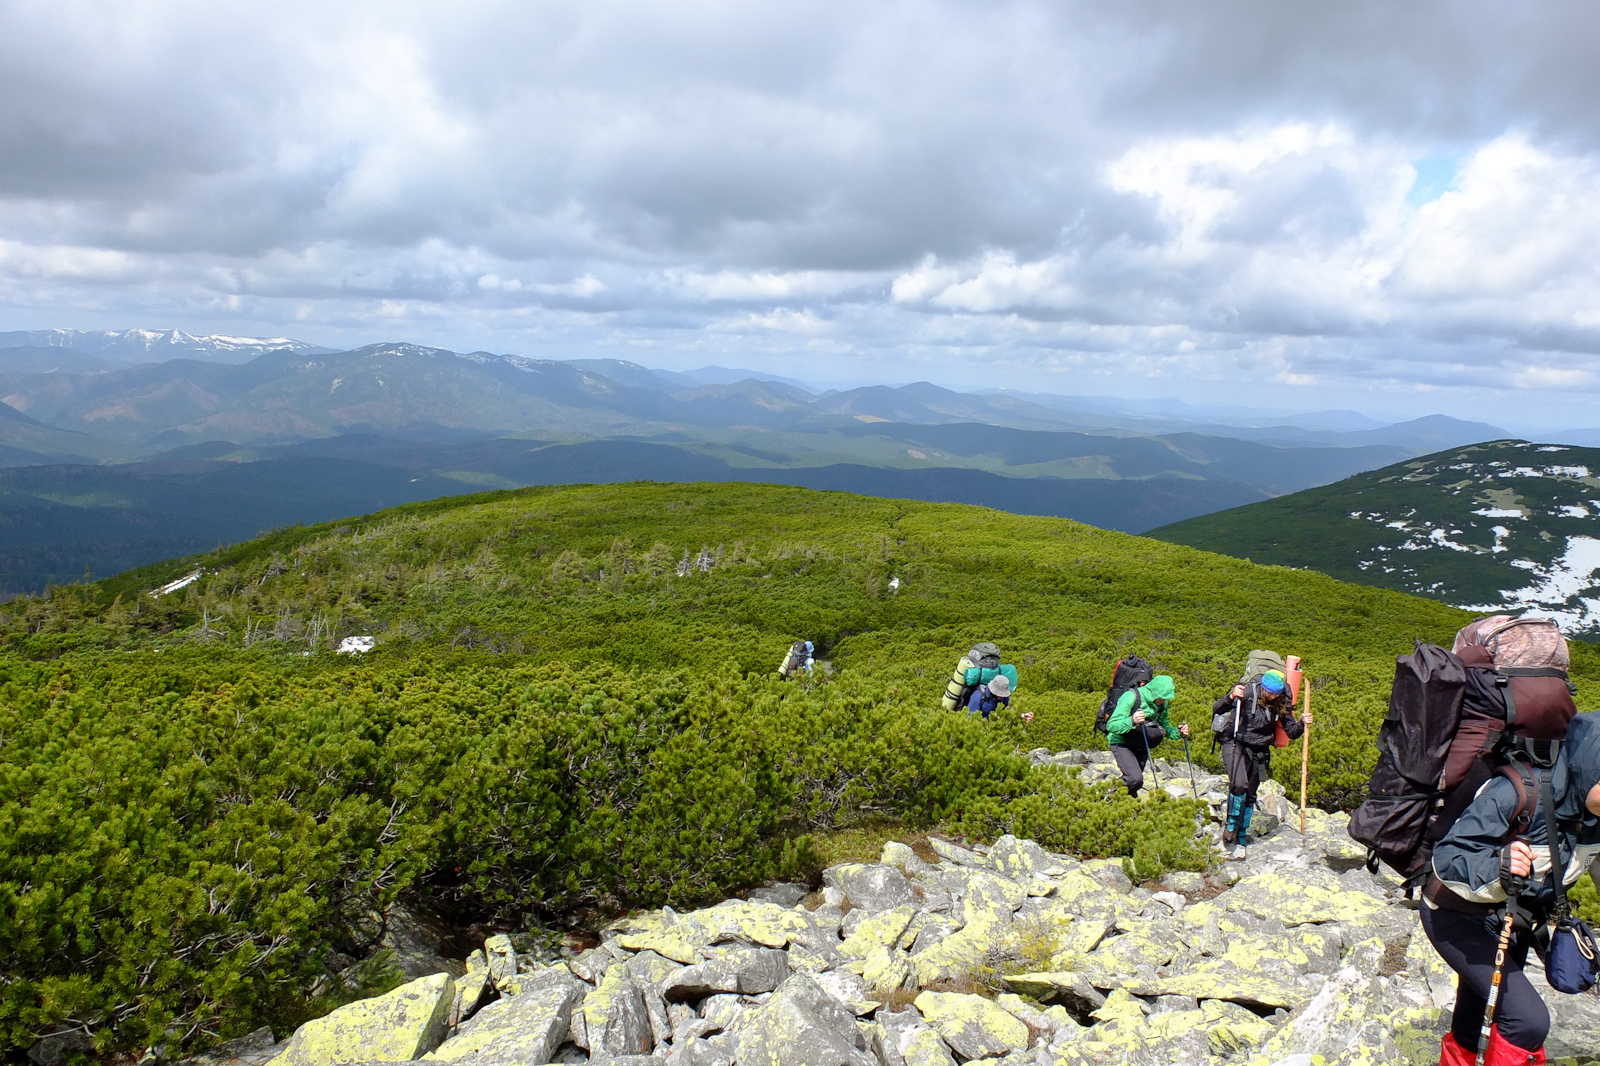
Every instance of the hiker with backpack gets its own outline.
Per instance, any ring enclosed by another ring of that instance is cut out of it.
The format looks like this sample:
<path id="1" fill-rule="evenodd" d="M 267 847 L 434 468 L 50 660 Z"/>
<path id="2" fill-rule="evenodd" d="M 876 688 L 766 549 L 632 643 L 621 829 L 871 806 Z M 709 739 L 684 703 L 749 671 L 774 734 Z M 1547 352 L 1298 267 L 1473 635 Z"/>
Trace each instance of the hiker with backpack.
<path id="1" fill-rule="evenodd" d="M 1587 868 L 1593 878 L 1600 873 L 1600 714 L 1575 715 L 1549 768 L 1513 759 L 1512 774 L 1498 773 L 1483 786 L 1433 850 L 1431 870 L 1420 911 L 1422 928 L 1442 958 L 1460 976 L 1451 1033 L 1443 1039 L 1440 1066 L 1470 1066 L 1475 1060 L 1492 990 L 1499 984 L 1483 1062 L 1490 1066 L 1544 1063 L 1543 1045 L 1550 1029 L 1550 1012 L 1523 972 L 1530 946 L 1535 946 L 1552 914 L 1565 918 L 1566 891 Z M 1496 962 L 1503 930 L 1512 934 L 1496 981 Z M 1563 944 L 1541 948 L 1549 971 Z M 1587 933 L 1558 923 L 1556 940 Z"/>
<path id="2" fill-rule="evenodd" d="M 1350 818 L 1349 835 L 1368 848 L 1367 867 L 1375 873 L 1379 860 L 1404 877 L 1407 895 L 1422 887 L 1421 923 L 1428 938 L 1459 977 L 1453 1028 L 1441 1046 L 1441 1066 L 1536 1064 L 1546 1061 L 1542 1046 L 1549 1029 L 1549 1012 L 1523 973 L 1529 946 L 1540 947 L 1550 985 L 1561 992 L 1582 992 L 1596 983 L 1595 948 L 1586 926 L 1571 916 L 1566 892 L 1600 851 L 1600 718 L 1577 714 L 1567 644 L 1553 619 L 1499 615 L 1474 621 L 1458 632 L 1451 650 L 1419 641 L 1413 654 L 1398 658 L 1388 711 L 1378 736 L 1379 758 L 1370 780 L 1368 798 Z M 1545 930 L 1553 912 L 1554 934 Z"/>
<path id="3" fill-rule="evenodd" d="M 777 673 L 778 679 L 787 680 L 803 673 L 809 677 L 814 670 L 814 643 L 808 640 L 799 640 L 794 643 L 786 653 L 784 660 Z"/>
<path id="4" fill-rule="evenodd" d="M 1270 667 L 1257 676 L 1237 684 L 1213 704 L 1213 735 L 1220 745 L 1223 764 L 1229 780 L 1229 794 L 1222 841 L 1229 858 L 1243 859 L 1259 790 L 1280 728 L 1289 740 L 1298 739 L 1313 719 L 1308 710 L 1297 718 L 1293 715 L 1294 697 L 1284 671 Z"/>
<path id="5" fill-rule="evenodd" d="M 971 693 L 967 705 L 967 715 L 980 714 L 986 722 L 994 711 L 1002 707 L 1009 707 L 1011 691 L 1009 678 L 1004 674 L 998 673 L 985 684 L 976 686 Z"/>
<path id="6" fill-rule="evenodd" d="M 1144 770 L 1153 749 L 1166 739 L 1186 738 L 1189 734 L 1187 722 L 1174 726 L 1169 720 L 1169 711 L 1175 695 L 1175 683 L 1169 675 L 1154 675 L 1147 682 L 1122 692 L 1106 720 L 1106 732 L 1109 746 L 1130 796 L 1137 797 L 1144 784 Z"/>
<path id="7" fill-rule="evenodd" d="M 1008 698 L 1018 685 L 1018 674 L 1015 665 L 1001 663 L 1001 650 L 993 642 L 980 642 L 959 658 L 942 697 L 942 706 L 946 710 L 968 709 L 974 694 L 999 676 L 1006 677 Z"/>

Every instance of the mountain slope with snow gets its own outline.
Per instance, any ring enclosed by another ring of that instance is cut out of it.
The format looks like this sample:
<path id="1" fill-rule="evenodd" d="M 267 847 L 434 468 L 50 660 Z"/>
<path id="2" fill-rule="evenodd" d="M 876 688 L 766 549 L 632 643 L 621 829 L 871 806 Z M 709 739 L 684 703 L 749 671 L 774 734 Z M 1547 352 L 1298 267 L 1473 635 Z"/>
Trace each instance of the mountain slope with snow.
<path id="1" fill-rule="evenodd" d="M 1558 618 L 1574 631 L 1600 632 L 1600 449 L 1504 440 L 1444 451 L 1287 496 L 1195 518 L 1151 531 L 1153 537 L 1261 562 L 1314 569 L 1342 579 L 1417 593 L 1476 610 L 1532 610 Z"/>

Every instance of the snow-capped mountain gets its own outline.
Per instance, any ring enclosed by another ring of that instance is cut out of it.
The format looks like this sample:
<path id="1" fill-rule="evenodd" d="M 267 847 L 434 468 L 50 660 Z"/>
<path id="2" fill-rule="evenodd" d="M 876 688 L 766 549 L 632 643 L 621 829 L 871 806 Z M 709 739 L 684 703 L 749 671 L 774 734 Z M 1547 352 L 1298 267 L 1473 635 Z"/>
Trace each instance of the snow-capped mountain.
<path id="1" fill-rule="evenodd" d="M 258 338 L 223 335 L 192 335 L 176 329 L 161 330 L 143 329 L 96 331 L 49 329 L 48 330 L 0 332 L 0 348 L 23 347 L 56 347 L 91 353 L 123 362 L 136 363 L 188 358 L 224 363 L 242 363 L 270 351 L 320 353 L 332 350 L 285 337 Z"/>

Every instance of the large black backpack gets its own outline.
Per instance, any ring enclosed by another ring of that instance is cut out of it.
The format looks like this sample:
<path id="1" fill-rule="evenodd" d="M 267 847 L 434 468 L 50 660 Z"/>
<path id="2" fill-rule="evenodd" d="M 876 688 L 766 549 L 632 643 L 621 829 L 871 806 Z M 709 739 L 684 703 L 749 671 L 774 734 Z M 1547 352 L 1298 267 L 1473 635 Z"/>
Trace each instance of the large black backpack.
<path id="1" fill-rule="evenodd" d="M 1154 668 L 1146 659 L 1137 655 L 1129 655 L 1119 660 L 1114 668 L 1111 686 L 1097 713 L 1094 729 L 1103 734 L 1108 733 L 1108 722 L 1121 696 L 1126 692 L 1138 688 L 1154 678 Z"/>
<path id="2" fill-rule="evenodd" d="M 1534 729 L 1545 737 L 1522 736 L 1518 723 L 1497 722 L 1499 729 L 1483 730 L 1463 720 L 1463 700 L 1467 685 L 1467 667 L 1456 654 L 1420 641 L 1412 655 L 1398 658 L 1388 713 L 1378 736 L 1379 758 L 1369 782 L 1369 796 L 1350 818 L 1348 835 L 1368 848 L 1367 866 L 1375 872 L 1380 861 L 1405 878 L 1408 894 L 1428 876 L 1432 851 L 1470 804 L 1482 786 L 1497 775 L 1509 778 L 1519 793 L 1518 820 L 1526 814 L 1525 784 L 1534 770 L 1548 772 L 1561 747 L 1548 728 Z"/>

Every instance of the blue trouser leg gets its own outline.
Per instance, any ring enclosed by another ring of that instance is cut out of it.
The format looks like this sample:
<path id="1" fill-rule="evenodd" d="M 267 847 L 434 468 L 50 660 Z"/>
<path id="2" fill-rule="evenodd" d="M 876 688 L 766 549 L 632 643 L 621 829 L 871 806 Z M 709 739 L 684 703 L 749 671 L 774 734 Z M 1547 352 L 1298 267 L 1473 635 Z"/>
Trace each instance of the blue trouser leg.
<path id="1" fill-rule="evenodd" d="M 1241 810 L 1239 818 L 1238 843 L 1242 845 L 1247 843 L 1247 836 L 1255 808 L 1253 797 L 1241 797 Z"/>
<path id="2" fill-rule="evenodd" d="M 1237 834 L 1244 806 L 1245 795 L 1231 792 L 1228 797 L 1228 804 L 1225 829 L 1229 834 Z"/>

